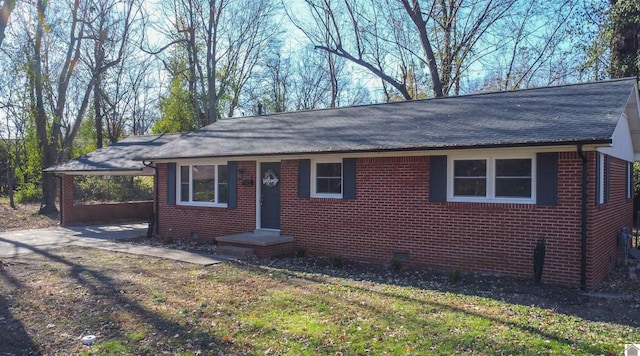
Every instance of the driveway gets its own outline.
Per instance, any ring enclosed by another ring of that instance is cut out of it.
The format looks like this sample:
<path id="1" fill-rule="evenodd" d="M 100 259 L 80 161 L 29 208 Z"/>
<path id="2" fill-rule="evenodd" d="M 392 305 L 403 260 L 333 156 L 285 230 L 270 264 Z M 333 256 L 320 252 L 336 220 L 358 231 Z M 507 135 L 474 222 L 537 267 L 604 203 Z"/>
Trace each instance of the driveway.
<path id="1" fill-rule="evenodd" d="M 213 255 L 170 249 L 114 242 L 114 240 L 130 239 L 147 235 L 147 223 L 139 223 L 137 224 L 102 225 L 47 228 L 6 232 L 0 232 L 0 257 L 13 257 L 20 254 L 44 252 L 53 249 L 74 246 L 90 247 L 119 252 L 163 258 L 204 265 L 210 265 L 234 259 L 236 257 L 221 255 Z"/>

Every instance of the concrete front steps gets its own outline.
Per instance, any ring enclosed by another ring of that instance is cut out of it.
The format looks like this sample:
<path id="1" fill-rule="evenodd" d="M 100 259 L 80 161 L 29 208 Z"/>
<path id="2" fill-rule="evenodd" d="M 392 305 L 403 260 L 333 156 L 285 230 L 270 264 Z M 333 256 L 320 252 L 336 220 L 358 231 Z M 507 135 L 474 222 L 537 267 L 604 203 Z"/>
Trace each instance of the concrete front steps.
<path id="1" fill-rule="evenodd" d="M 218 253 L 220 254 L 244 257 L 255 255 L 259 257 L 269 257 L 286 254 L 292 252 L 294 247 L 294 241 L 293 237 L 280 235 L 280 231 L 274 230 L 263 230 L 259 229 L 254 231 L 240 234 L 217 237 L 215 239 L 218 245 Z"/>

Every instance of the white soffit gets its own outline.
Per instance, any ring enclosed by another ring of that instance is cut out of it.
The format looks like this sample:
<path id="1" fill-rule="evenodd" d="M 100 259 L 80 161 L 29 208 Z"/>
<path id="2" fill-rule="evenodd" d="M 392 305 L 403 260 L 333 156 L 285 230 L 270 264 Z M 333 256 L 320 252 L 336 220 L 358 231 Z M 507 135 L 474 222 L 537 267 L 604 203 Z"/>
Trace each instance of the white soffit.
<path id="1" fill-rule="evenodd" d="M 637 84 L 636 84 L 633 91 L 630 96 L 625 107 L 625 112 L 628 129 L 629 130 L 632 147 L 633 153 L 634 151 L 635 160 L 640 160 L 640 99 L 638 91 Z M 616 126 L 616 132 L 618 129 Z M 614 142 L 615 145 L 615 139 Z"/>

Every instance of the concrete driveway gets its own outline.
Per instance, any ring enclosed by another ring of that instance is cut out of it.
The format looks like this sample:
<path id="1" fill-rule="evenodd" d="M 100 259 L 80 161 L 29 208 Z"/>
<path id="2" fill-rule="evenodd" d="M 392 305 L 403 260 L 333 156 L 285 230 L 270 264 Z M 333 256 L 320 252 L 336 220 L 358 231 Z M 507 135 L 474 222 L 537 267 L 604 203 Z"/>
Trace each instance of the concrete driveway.
<path id="1" fill-rule="evenodd" d="M 65 227 L 59 227 L 6 232 L 0 232 L 0 257 L 13 257 L 20 254 L 44 252 L 53 249 L 71 246 L 80 246 L 133 254 L 143 255 L 174 260 L 203 265 L 210 265 L 234 259 L 236 257 L 221 255 L 213 255 L 163 248 L 114 242 L 114 240 L 129 239 L 146 235 L 147 229 L 147 223 L 133 224 L 105 225 Z"/>

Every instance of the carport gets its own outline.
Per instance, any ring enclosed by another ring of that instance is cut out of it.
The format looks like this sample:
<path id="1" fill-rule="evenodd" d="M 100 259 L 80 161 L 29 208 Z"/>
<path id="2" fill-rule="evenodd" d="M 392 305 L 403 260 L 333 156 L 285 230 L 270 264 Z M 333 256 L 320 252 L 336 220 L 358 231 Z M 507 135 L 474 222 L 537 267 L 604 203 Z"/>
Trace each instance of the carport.
<path id="1" fill-rule="evenodd" d="M 146 155 L 178 135 L 174 134 L 164 134 L 162 135 L 131 136 L 119 142 L 84 155 L 70 161 L 45 169 L 45 172 L 51 172 L 60 178 L 60 223 L 64 226 L 139 221 L 149 221 L 153 219 L 154 213 L 157 210 L 154 203 L 157 192 L 157 184 L 155 168 L 151 163 L 136 161 L 132 158 Z M 124 201 L 84 204 L 79 202 L 75 194 L 75 180 L 76 176 L 101 176 L 105 177 L 124 176 L 150 176 L 154 177 L 152 200 L 138 201 Z"/>

